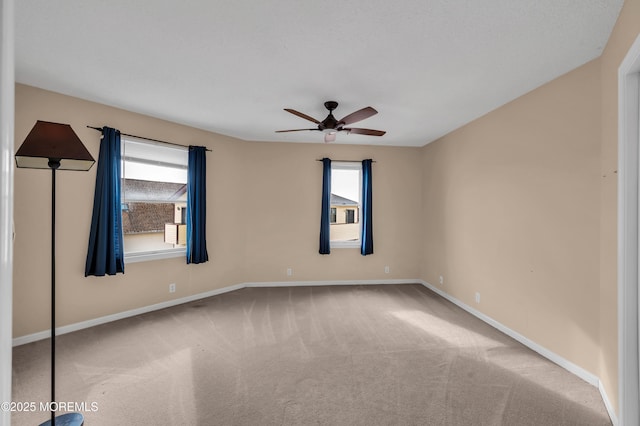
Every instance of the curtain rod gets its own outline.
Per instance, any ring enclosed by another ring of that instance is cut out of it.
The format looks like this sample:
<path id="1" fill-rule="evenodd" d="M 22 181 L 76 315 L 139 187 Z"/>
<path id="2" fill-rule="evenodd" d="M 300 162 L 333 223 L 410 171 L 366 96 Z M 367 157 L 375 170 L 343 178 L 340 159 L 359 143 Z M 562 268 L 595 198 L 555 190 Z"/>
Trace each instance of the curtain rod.
<path id="1" fill-rule="evenodd" d="M 361 160 L 330 160 L 333 162 L 346 162 L 357 163 L 363 161 Z M 316 161 L 321 162 L 324 160 L 322 159 L 316 159 Z M 376 163 L 376 161 L 374 160 L 372 160 L 372 163 Z"/>
<path id="2" fill-rule="evenodd" d="M 130 134 L 124 133 L 121 132 L 121 135 L 125 136 L 134 137 L 140 139 L 147 140 L 160 143 L 176 146 L 184 148 L 188 148 L 189 147 L 179 144 L 165 141 L 161 140 L 144 137 Z M 89 128 L 102 132 L 102 128 L 87 125 L 86 127 Z M 207 148 L 206 147 L 206 151 L 211 152 L 213 151 Z"/>

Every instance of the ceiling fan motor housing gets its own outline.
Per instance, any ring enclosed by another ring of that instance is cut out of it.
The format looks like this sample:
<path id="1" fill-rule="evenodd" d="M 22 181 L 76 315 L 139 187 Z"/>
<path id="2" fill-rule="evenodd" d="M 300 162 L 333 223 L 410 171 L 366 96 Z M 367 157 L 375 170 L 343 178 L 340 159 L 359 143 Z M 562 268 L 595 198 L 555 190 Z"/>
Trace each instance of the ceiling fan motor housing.
<path id="1" fill-rule="evenodd" d="M 337 129 L 338 122 L 333 115 L 332 111 L 336 109 L 339 103 L 335 101 L 328 101 L 323 104 L 329 110 L 329 114 L 318 126 L 319 130 L 323 131 L 326 133 L 331 133 Z"/>

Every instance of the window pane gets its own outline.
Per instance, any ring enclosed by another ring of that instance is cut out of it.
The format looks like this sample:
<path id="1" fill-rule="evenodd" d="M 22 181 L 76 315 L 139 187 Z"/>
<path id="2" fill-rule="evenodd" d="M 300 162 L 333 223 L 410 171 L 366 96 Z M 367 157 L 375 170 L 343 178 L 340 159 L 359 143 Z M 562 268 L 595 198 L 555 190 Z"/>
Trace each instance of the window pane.
<path id="1" fill-rule="evenodd" d="M 341 241 L 359 241 L 360 237 L 360 225 L 359 220 L 361 183 L 361 166 L 358 164 L 344 163 L 332 164 L 331 201 L 330 241 L 334 242 Z"/>
<path id="2" fill-rule="evenodd" d="M 332 178 L 331 187 L 332 193 L 356 202 L 356 203 L 360 203 L 360 170 L 333 168 L 332 171 Z"/>
<path id="3" fill-rule="evenodd" d="M 157 252 L 184 246 L 184 239 L 177 239 L 175 235 L 166 239 L 167 229 L 177 235 L 180 228 L 166 225 L 182 223 L 186 204 L 186 192 L 188 153 L 187 149 L 163 146 L 157 144 L 123 139 L 122 196 L 122 217 L 125 253 Z"/>

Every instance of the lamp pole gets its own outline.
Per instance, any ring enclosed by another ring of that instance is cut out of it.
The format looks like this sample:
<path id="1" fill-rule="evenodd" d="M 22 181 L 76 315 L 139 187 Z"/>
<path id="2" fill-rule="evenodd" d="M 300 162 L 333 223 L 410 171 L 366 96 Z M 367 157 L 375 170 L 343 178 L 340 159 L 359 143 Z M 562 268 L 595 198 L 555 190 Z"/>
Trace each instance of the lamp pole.
<path id="1" fill-rule="evenodd" d="M 51 404 L 50 408 L 51 412 L 51 425 L 55 426 L 55 412 L 54 408 L 55 398 L 55 326 L 56 328 L 55 302 L 56 292 L 55 287 L 56 273 L 55 269 L 56 237 L 55 233 L 56 213 L 56 171 L 60 166 L 60 159 L 50 158 L 48 164 L 51 169 L 52 173 L 51 206 Z"/>

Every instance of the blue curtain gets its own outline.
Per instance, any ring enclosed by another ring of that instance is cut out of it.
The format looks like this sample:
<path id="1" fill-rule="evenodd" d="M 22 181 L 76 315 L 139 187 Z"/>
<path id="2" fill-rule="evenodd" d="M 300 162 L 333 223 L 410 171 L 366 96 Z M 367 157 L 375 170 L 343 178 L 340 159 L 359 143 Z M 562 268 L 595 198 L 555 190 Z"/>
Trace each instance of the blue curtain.
<path id="1" fill-rule="evenodd" d="M 124 274 L 124 261 L 123 238 L 121 218 L 121 141 L 119 130 L 103 126 L 97 169 L 93 211 L 85 270 L 85 276 L 93 275 L 97 276 L 114 275 L 119 272 Z"/>
<path id="2" fill-rule="evenodd" d="M 373 253 L 372 211 L 372 159 L 362 160 L 362 174 L 363 178 L 362 197 L 362 218 L 361 253 L 363 255 L 368 255 Z"/>
<path id="3" fill-rule="evenodd" d="M 330 214 L 331 180 L 331 160 L 328 158 L 322 158 L 323 166 L 322 202 L 319 249 L 319 254 L 330 254 Z"/>
<path id="4" fill-rule="evenodd" d="M 208 255 L 206 245 L 206 148 L 198 146 L 189 146 L 187 189 L 187 250 L 186 255 L 187 264 L 193 263 L 196 264 L 203 263 L 208 261 Z"/>

